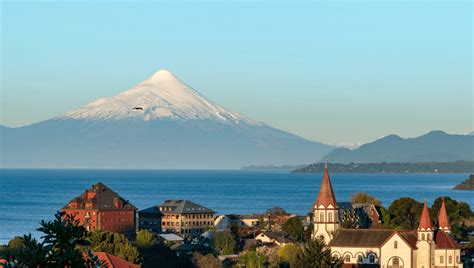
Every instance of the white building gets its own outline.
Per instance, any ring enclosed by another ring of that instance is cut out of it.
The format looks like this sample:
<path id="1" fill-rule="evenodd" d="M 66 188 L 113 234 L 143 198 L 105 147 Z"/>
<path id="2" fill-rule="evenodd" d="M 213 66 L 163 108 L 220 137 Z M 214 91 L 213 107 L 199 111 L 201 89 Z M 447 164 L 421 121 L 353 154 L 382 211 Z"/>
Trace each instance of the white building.
<path id="1" fill-rule="evenodd" d="M 399 231 L 390 229 L 344 229 L 339 226 L 338 208 L 326 165 L 319 193 L 313 209 L 313 220 L 314 228 L 312 238 L 322 238 L 331 247 L 332 255 L 344 258 L 344 267 L 413 268 L 463 268 L 460 258 L 460 247 L 449 234 L 450 228 L 445 206 L 443 201 L 438 218 L 438 228 L 434 228 L 430 220 L 426 201 L 423 209 L 418 230 Z"/>

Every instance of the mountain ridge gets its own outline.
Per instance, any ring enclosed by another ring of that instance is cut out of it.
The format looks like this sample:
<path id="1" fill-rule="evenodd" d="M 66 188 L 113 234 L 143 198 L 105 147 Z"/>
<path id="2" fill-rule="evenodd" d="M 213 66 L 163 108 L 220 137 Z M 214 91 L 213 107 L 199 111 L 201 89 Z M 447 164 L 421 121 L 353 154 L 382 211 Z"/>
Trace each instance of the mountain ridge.
<path id="1" fill-rule="evenodd" d="M 418 162 L 450 162 L 462 160 L 474 160 L 474 136 L 455 134 L 449 134 L 443 131 L 438 130 L 434 130 L 414 138 L 403 138 L 396 135 L 389 135 L 381 138 L 369 143 L 364 144 L 355 149 L 337 148 L 332 151 L 323 157 L 320 161 L 327 161 L 344 164 L 353 163 L 368 163 L 391 162 L 407 162 L 411 163 Z"/>

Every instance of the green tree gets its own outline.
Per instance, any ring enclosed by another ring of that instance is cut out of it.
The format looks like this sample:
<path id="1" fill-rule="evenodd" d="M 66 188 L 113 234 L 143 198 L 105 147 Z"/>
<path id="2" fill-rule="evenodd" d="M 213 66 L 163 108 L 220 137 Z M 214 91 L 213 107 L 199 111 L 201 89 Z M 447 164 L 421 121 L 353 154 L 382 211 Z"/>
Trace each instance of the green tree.
<path id="1" fill-rule="evenodd" d="M 246 252 L 239 257 L 239 262 L 238 262 L 240 266 L 248 268 L 261 268 L 265 267 L 265 264 L 267 260 L 265 255 L 252 250 Z"/>
<path id="2" fill-rule="evenodd" d="M 289 237 L 296 241 L 302 241 L 304 237 L 304 229 L 303 225 L 301 221 L 298 217 L 293 217 L 287 220 L 286 220 L 282 226 L 282 230 L 287 234 L 289 235 Z"/>
<path id="3" fill-rule="evenodd" d="M 391 216 L 388 210 L 384 207 L 380 207 L 381 214 L 381 218 L 383 226 L 387 228 L 390 228 L 392 225 L 391 220 Z"/>
<path id="4" fill-rule="evenodd" d="M 212 244 L 215 251 L 219 254 L 227 255 L 228 254 L 232 254 L 235 252 L 237 244 L 234 236 L 231 232 L 227 231 L 222 231 L 224 232 L 214 232 L 212 238 Z"/>
<path id="5" fill-rule="evenodd" d="M 388 210 L 391 215 L 391 222 L 394 227 L 402 229 L 416 229 L 418 224 L 420 215 L 423 208 L 423 204 L 411 198 L 407 197 L 403 197 L 393 201 L 390 206 Z"/>
<path id="6" fill-rule="evenodd" d="M 40 226 L 37 230 L 44 234 L 42 237 L 43 241 L 39 242 L 29 234 L 23 236 L 23 238 L 16 238 L 9 242 L 9 246 L 17 251 L 15 256 L 10 256 L 10 260 L 15 261 L 19 267 L 91 267 L 102 264 L 97 259 L 86 251 L 80 250 L 89 244 L 85 239 L 88 233 L 86 229 L 72 216 L 63 212 L 59 212 L 55 214 L 53 221 L 41 221 Z"/>
<path id="7" fill-rule="evenodd" d="M 326 245 L 322 239 L 315 239 L 306 243 L 301 251 L 297 256 L 296 267 L 301 268 L 310 268 L 314 267 L 327 268 L 337 268 L 342 267 L 343 261 L 339 258 L 331 256 L 331 249 Z"/>
<path id="8" fill-rule="evenodd" d="M 437 223 L 438 219 L 439 210 L 441 206 L 442 200 L 444 198 L 449 221 L 451 226 L 451 232 L 456 238 L 461 239 L 467 237 L 468 229 L 465 225 L 465 223 L 470 221 L 470 218 L 474 215 L 468 203 L 463 202 L 459 202 L 449 197 L 445 196 L 446 197 L 438 197 L 434 202 L 431 208 L 430 213 L 431 218 L 433 223 Z"/>
<path id="9" fill-rule="evenodd" d="M 222 266 L 220 260 L 213 255 L 211 254 L 203 255 L 197 252 L 195 252 L 194 251 L 192 260 L 196 268 L 221 268 Z"/>
<path id="10" fill-rule="evenodd" d="M 288 214 L 283 208 L 279 207 L 273 207 L 269 209 L 265 212 L 266 215 L 277 216 L 284 215 L 288 215 Z"/>
<path id="11" fill-rule="evenodd" d="M 284 267 L 297 267 L 297 263 L 298 257 L 301 251 L 301 246 L 296 244 L 291 243 L 286 245 L 278 251 L 278 255 L 280 258 L 280 265 Z"/>
<path id="12" fill-rule="evenodd" d="M 153 233 L 147 230 L 141 230 L 137 233 L 136 240 L 136 244 L 138 248 L 149 248 L 154 246 L 157 245 L 158 241 L 156 235 Z"/>
<path id="13" fill-rule="evenodd" d="M 110 254 L 121 258 L 131 262 L 137 264 L 141 262 L 141 258 L 138 249 L 122 234 L 110 232 L 106 232 L 95 230 L 89 235 L 88 239 L 90 246 L 93 251 L 106 252 Z"/>
<path id="14" fill-rule="evenodd" d="M 376 206 L 381 206 L 381 201 L 372 196 L 366 193 L 359 192 L 351 195 L 351 203 L 354 204 L 359 203 L 363 203 L 372 204 Z"/>

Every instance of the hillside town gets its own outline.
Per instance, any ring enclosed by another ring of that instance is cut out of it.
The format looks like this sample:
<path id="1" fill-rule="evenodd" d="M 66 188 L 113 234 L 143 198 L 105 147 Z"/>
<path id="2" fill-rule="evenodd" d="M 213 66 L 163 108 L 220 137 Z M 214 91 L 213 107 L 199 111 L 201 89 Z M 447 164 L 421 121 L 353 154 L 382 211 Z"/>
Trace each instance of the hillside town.
<path id="1" fill-rule="evenodd" d="M 72 198 L 61 210 L 58 222 L 67 219 L 74 222 L 88 234 L 92 251 L 88 252 L 100 263 L 99 267 L 345 267 L 415 268 L 442 267 L 472 267 L 472 237 L 469 246 L 464 234 L 459 236 L 459 223 L 453 229 L 449 218 L 454 211 L 448 211 L 445 198 L 441 198 L 435 212 L 435 203 L 430 210 L 425 200 L 413 222 L 414 229 L 401 228 L 395 225 L 398 215 L 389 215 L 387 210 L 371 196 L 363 194 L 349 202 L 337 202 L 326 165 L 317 198 L 307 215 L 293 215 L 278 207 L 270 208 L 264 213 L 246 215 L 220 214 L 212 209 L 188 200 L 167 200 L 147 208 L 139 209 L 103 183 L 96 183 L 77 197 Z M 14 254 L 3 254 L 12 252 L 15 239 L 26 245 L 25 238 L 16 238 L 2 249 L 3 265 L 7 267 L 20 267 L 21 248 Z M 326 252 L 328 260 L 317 260 L 328 264 L 319 266 L 311 262 L 312 254 L 320 254 Z M 115 242 L 125 245 L 123 250 L 112 250 Z M 321 247 L 318 252 L 311 252 L 317 245 Z M 450 208 L 455 201 L 449 200 Z"/>

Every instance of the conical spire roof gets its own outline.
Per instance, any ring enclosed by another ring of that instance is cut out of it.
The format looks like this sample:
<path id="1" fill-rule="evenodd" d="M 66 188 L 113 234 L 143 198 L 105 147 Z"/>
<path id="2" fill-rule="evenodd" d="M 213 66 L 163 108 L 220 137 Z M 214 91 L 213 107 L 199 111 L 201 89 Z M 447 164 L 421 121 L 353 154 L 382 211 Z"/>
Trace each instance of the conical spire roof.
<path id="1" fill-rule="evenodd" d="M 443 230 L 449 230 L 451 229 L 450 226 L 446 209 L 444 198 L 443 197 L 442 202 L 439 212 L 438 219 L 439 228 Z"/>
<path id="2" fill-rule="evenodd" d="M 425 201 L 421 216 L 420 218 L 418 230 L 433 230 L 432 225 L 429 214 L 428 207 L 426 201 Z"/>
<path id="3" fill-rule="evenodd" d="M 330 204 L 331 205 L 335 208 L 337 208 L 337 204 L 332 186 L 329 175 L 328 170 L 327 163 L 326 163 L 323 176 L 321 185 L 317 200 L 315 206 L 318 207 L 322 205 L 327 208 Z"/>

